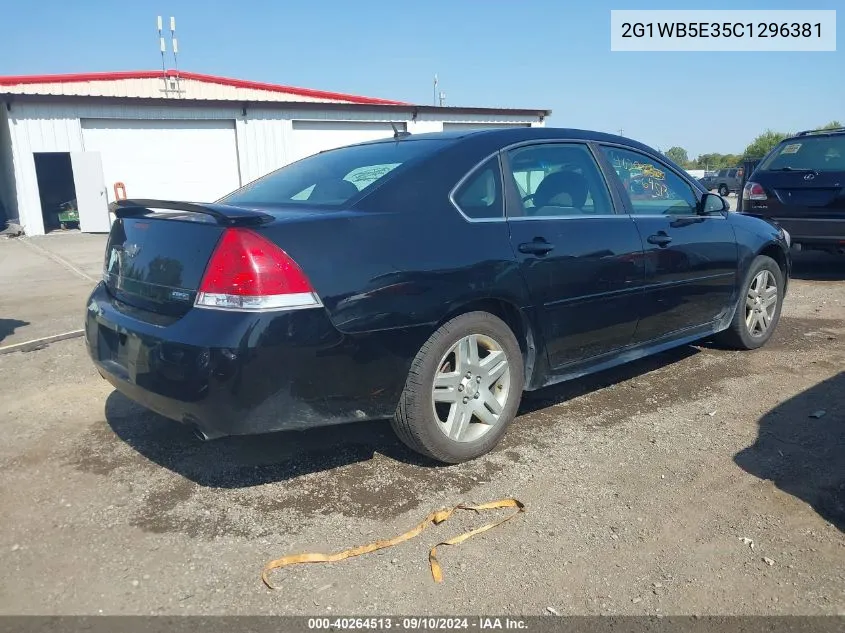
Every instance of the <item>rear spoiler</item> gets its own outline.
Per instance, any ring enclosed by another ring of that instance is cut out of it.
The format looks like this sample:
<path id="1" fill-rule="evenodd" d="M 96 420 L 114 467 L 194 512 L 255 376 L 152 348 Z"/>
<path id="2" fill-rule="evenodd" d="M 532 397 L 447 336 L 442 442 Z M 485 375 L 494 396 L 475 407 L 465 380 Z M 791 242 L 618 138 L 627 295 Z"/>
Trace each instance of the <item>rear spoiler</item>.
<path id="1" fill-rule="evenodd" d="M 124 199 L 116 202 L 114 213 L 117 218 L 124 218 L 154 213 L 154 209 L 161 209 L 201 214 L 212 217 L 219 224 L 229 226 L 241 226 L 265 224 L 273 220 L 273 216 L 263 212 L 237 207 L 213 203 L 195 203 L 148 199 Z"/>

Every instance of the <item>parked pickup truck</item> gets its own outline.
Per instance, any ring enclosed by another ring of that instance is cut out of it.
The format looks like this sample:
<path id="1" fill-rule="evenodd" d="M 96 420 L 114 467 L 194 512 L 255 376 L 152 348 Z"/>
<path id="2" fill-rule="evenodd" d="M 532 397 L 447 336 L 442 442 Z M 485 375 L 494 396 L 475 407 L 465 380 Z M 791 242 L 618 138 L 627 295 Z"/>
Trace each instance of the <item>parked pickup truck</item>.
<path id="1" fill-rule="evenodd" d="M 701 183 L 710 190 L 716 190 L 722 196 L 726 196 L 731 192 L 739 192 L 742 186 L 742 168 L 731 168 L 727 169 L 721 169 L 712 176 L 706 176 L 701 179 Z"/>

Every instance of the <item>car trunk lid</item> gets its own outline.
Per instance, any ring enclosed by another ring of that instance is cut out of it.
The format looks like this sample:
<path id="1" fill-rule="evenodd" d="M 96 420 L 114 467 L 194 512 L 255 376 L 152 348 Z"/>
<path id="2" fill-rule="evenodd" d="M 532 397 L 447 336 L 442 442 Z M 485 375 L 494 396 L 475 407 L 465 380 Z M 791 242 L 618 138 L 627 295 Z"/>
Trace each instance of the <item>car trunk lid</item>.
<path id="1" fill-rule="evenodd" d="M 194 304 L 208 265 L 227 228 L 257 228 L 278 219 L 278 215 L 260 210 L 212 204 L 202 204 L 149 200 L 125 200 L 119 202 L 107 244 L 103 276 L 108 291 L 119 301 L 154 313 L 179 316 L 190 310 Z"/>

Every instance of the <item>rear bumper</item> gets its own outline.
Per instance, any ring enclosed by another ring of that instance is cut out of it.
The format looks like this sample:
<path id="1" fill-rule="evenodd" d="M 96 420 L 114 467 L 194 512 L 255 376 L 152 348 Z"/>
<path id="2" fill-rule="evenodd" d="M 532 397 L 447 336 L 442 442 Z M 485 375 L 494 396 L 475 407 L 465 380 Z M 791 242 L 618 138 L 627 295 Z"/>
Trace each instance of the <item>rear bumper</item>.
<path id="1" fill-rule="evenodd" d="M 755 215 L 774 223 L 786 230 L 791 235 L 791 244 L 814 245 L 822 245 L 840 247 L 845 247 L 845 217 L 839 218 L 802 218 L 761 215 L 752 211 L 745 211 L 749 215 Z"/>
<path id="2" fill-rule="evenodd" d="M 426 333 L 406 330 L 378 332 L 348 337 L 334 328 L 325 309 L 249 314 L 195 308 L 179 319 L 163 318 L 116 301 L 100 283 L 93 292 L 87 305 L 85 331 L 88 352 L 102 376 L 128 398 L 166 417 L 191 425 L 209 438 L 303 428 L 392 416 L 412 359 L 419 347 L 413 347 Z"/>

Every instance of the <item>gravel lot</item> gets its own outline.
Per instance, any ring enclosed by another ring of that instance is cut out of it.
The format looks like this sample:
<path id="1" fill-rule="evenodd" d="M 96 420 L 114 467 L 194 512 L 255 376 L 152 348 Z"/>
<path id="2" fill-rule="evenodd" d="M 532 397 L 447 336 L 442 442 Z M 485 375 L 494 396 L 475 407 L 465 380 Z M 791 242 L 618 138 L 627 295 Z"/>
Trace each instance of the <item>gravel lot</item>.
<path id="1" fill-rule="evenodd" d="M 561 614 L 845 614 L 845 260 L 807 254 L 800 258 L 779 329 L 767 347 L 751 353 L 726 352 L 709 345 L 692 346 L 530 395 L 504 443 L 491 455 L 460 467 L 434 467 L 402 448 L 385 422 L 201 444 L 184 428 L 143 410 L 113 391 L 92 369 L 80 338 L 58 342 L 36 351 L 0 355 L 0 568 L 0 614 L 54 614 L 544 614 L 549 606 Z M 0 346 L 78 327 L 91 277 L 96 277 L 103 242 L 99 236 L 66 236 L 0 241 Z M 337 550 L 400 534 L 436 508 L 514 496 L 526 504 L 526 514 L 457 547 L 439 549 L 446 582 L 434 584 L 427 568 L 428 547 L 490 517 L 462 514 L 400 546 L 340 563 L 298 566 L 273 573 L 278 592 L 265 589 L 258 576 L 265 561 L 290 553 Z"/>

